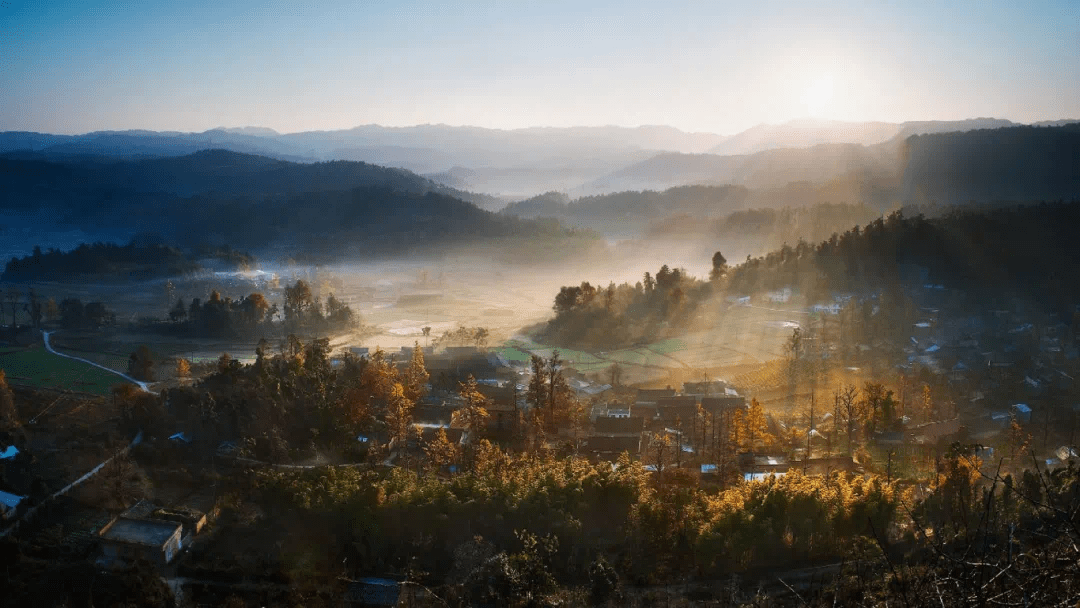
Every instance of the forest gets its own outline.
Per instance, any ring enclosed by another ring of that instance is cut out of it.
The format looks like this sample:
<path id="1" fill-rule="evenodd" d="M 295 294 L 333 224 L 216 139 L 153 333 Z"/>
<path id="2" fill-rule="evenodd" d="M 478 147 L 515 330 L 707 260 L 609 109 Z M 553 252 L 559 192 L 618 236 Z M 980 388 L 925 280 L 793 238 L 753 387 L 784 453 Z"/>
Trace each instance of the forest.
<path id="1" fill-rule="evenodd" d="M 117 280 L 145 280 L 157 278 L 181 276 L 214 268 L 230 270 L 251 268 L 257 264 L 254 257 L 249 254 L 233 250 L 227 246 L 199 251 L 189 254 L 176 248 L 157 243 L 140 243 L 133 238 L 128 244 L 123 246 L 112 243 L 85 243 L 67 252 L 52 248 L 45 251 L 36 246 L 31 254 L 20 258 L 12 258 L 6 265 L 0 280 L 11 282 L 92 280 L 98 281 Z"/>
<path id="2" fill-rule="evenodd" d="M 1002 307 L 1019 293 L 1040 309 L 1070 318 L 1080 295 L 1076 282 L 1066 279 L 1080 261 L 1080 249 L 1072 237 L 1073 227 L 1080 224 L 1080 205 L 1062 202 L 986 208 L 968 207 L 950 208 L 935 218 L 919 213 L 910 217 L 900 211 L 847 230 L 815 244 L 804 241 L 731 265 L 719 251 L 713 258 L 711 276 L 702 280 L 666 266 L 635 284 L 593 286 L 589 282 L 563 287 L 552 303 L 555 315 L 537 335 L 558 345 L 592 348 L 616 348 L 671 336 L 690 327 L 705 327 L 708 320 L 701 317 L 702 304 L 723 296 L 741 297 L 784 288 L 794 289 L 807 303 L 830 302 L 836 294 L 868 294 L 883 291 L 896 301 L 903 300 L 903 290 L 935 284 L 963 291 L 971 301 Z M 751 223 L 756 216 L 767 222 L 775 215 L 767 212 L 745 212 L 725 220 L 736 225 Z"/>

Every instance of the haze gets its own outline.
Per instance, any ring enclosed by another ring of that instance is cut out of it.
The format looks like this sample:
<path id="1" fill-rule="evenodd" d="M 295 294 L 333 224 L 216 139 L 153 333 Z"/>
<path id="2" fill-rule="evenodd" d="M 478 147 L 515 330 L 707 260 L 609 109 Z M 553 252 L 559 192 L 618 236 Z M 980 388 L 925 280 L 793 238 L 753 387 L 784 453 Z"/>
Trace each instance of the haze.
<path id="1" fill-rule="evenodd" d="M 947 120 L 989 115 L 1024 122 L 1080 116 L 1080 5 L 1070 1 L 1027 3 L 990 2 L 966 3 L 910 2 L 890 7 L 851 1 L 810 3 L 611 2 L 490 3 L 471 0 L 447 4 L 430 2 L 345 3 L 315 8 L 289 2 L 5 2 L 0 10 L 0 129 L 69 133 L 116 129 L 200 131 L 214 127 L 256 125 L 287 132 L 342 128 L 371 123 L 393 126 L 438 123 L 492 127 L 665 124 L 685 130 L 730 134 L 755 125 L 808 117 L 847 120 Z"/>

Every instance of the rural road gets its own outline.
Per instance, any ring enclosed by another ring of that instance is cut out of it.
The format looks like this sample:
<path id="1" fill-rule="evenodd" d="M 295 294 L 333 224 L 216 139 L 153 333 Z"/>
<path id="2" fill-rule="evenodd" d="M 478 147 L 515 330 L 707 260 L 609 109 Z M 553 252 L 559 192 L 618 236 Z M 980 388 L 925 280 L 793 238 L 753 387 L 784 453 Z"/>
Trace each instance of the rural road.
<path id="1" fill-rule="evenodd" d="M 90 365 L 119 376 L 136 385 L 145 392 L 153 392 L 148 389 L 149 384 L 144 382 L 139 381 L 127 375 L 84 358 L 74 356 L 59 352 L 52 347 L 50 341 L 50 335 L 54 332 L 42 330 L 45 348 L 51 353 L 55 355 L 79 361 Z"/>

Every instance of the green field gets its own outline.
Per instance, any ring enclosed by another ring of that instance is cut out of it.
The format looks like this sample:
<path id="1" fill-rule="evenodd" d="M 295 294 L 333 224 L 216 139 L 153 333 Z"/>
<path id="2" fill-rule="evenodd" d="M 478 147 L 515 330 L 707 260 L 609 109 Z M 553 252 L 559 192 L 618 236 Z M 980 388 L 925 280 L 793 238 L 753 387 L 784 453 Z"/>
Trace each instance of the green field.
<path id="1" fill-rule="evenodd" d="M 113 385 L 127 382 L 120 377 L 82 362 L 69 359 L 51 354 L 39 345 L 26 349 L 0 351 L 0 368 L 5 371 L 8 381 L 13 384 L 21 384 L 38 387 L 63 389 L 101 395 L 107 395 Z"/>

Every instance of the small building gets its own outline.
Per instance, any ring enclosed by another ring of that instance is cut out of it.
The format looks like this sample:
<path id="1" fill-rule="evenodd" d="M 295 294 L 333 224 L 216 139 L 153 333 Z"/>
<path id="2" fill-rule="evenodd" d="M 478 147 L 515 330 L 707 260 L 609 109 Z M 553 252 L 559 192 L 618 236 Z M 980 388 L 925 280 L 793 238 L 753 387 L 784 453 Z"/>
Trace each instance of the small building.
<path id="1" fill-rule="evenodd" d="M 688 427 L 693 424 L 697 414 L 697 397 L 693 396 L 673 396 L 659 399 L 657 403 L 657 412 L 661 423 L 667 426 L 674 427 L 677 421 L 683 425 Z"/>
<path id="2" fill-rule="evenodd" d="M 17 510 L 21 502 L 25 497 L 1 491 L 0 492 L 0 518 L 7 520 L 12 518 L 17 514 Z"/>
<path id="3" fill-rule="evenodd" d="M 688 395 L 704 396 L 715 395 L 724 395 L 729 385 L 724 380 L 715 380 L 704 382 L 684 382 L 683 387 L 683 394 Z"/>
<path id="4" fill-rule="evenodd" d="M 616 460 L 622 453 L 626 452 L 633 456 L 640 455 L 642 439 L 640 435 L 628 435 L 591 435 L 585 441 L 584 448 L 598 460 Z"/>
<path id="5" fill-rule="evenodd" d="M 598 416 L 594 424 L 594 435 L 634 435 L 638 436 L 644 431 L 644 419 L 639 416 Z"/>
<path id="6" fill-rule="evenodd" d="M 122 516 L 113 519 L 97 534 L 102 553 L 100 563 L 112 567 L 121 567 L 143 558 L 159 566 L 169 564 L 182 548 L 182 524 L 178 522 L 153 519 L 129 519 Z"/>
<path id="7" fill-rule="evenodd" d="M 497 401 L 494 403 L 489 403 L 486 407 L 489 416 L 485 426 L 486 432 L 498 436 L 511 436 L 517 433 L 519 429 L 519 412 L 517 406 L 511 403 L 502 403 Z"/>
<path id="8" fill-rule="evenodd" d="M 676 391 L 670 387 L 663 389 L 638 389 L 635 401 L 635 405 L 656 405 L 660 399 L 674 397 Z"/>
<path id="9" fill-rule="evenodd" d="M 746 400 L 744 396 L 726 396 L 716 396 L 702 397 L 701 404 L 703 410 L 712 415 L 725 414 L 732 412 L 739 409 L 747 409 Z"/>
<path id="10" fill-rule="evenodd" d="M 771 473 L 781 477 L 789 470 L 789 463 L 786 457 L 779 455 L 775 455 L 748 453 L 738 455 L 738 461 L 740 469 L 744 474 L 746 481 L 762 479 Z"/>
<path id="11" fill-rule="evenodd" d="M 1012 406 L 1012 412 L 1018 422 L 1024 424 L 1030 423 L 1032 411 L 1028 405 L 1023 403 L 1017 403 Z"/>

